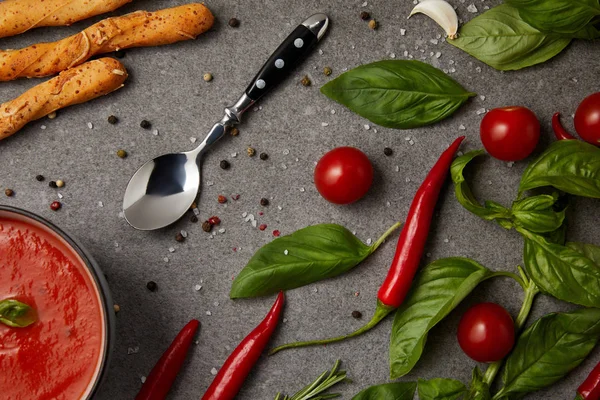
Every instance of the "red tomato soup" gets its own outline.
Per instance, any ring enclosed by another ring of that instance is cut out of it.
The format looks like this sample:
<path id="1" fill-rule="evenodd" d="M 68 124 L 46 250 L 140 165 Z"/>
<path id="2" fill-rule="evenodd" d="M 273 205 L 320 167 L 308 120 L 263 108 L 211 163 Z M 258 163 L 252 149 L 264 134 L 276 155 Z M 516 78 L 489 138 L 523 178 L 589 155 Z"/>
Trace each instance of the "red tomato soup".
<path id="1" fill-rule="evenodd" d="M 83 261 L 61 237 L 42 227 L 22 220 L 4 218 L 0 216 L 0 300 L 12 298 L 28 304 L 37 310 L 39 320 L 27 328 L 11 328 L 0 323 L 0 398 L 13 400 L 36 399 L 79 399 L 88 395 L 99 372 L 105 344 L 106 330 L 98 291 Z"/>

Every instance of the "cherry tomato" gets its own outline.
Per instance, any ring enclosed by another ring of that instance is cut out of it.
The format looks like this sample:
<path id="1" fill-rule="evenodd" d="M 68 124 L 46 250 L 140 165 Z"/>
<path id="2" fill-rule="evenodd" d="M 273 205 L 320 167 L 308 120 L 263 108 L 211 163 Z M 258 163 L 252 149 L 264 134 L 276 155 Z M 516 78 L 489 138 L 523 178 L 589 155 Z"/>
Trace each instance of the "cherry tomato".
<path id="1" fill-rule="evenodd" d="M 511 315 L 501 306 L 494 303 L 481 303 L 470 308 L 463 316 L 459 324 L 457 335 L 460 347 L 472 359 L 479 362 L 495 362 L 505 357 L 513 347 L 515 339 L 515 328 Z"/>
<path id="2" fill-rule="evenodd" d="M 330 202 L 337 204 L 348 204 L 356 201 L 363 197 L 369 189 L 372 183 L 373 177 L 373 168 L 367 156 L 361 151 L 352 147 L 338 147 L 325 154 L 319 161 L 315 169 L 314 176 L 315 185 L 321 196 Z"/>
<path id="3" fill-rule="evenodd" d="M 480 126 L 480 134 L 482 142 L 485 148 L 490 155 L 498 159 L 505 161 L 518 161 L 526 158 L 533 152 L 540 138 L 540 124 L 535 114 L 530 110 L 524 107 L 514 106 L 512 107 L 496 108 L 488 112 L 483 119 Z"/>
<path id="4" fill-rule="evenodd" d="M 600 145 L 600 93 L 596 93 L 589 96 L 583 100 L 576 111 L 574 123 L 575 123 L 575 128 L 580 137 L 584 140 L 595 145 Z"/>

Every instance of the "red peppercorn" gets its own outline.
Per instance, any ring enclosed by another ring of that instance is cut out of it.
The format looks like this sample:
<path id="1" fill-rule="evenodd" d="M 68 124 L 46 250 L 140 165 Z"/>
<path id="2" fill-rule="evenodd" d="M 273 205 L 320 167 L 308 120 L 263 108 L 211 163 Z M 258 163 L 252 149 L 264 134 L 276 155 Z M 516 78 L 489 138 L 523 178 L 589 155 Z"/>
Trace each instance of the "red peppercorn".
<path id="1" fill-rule="evenodd" d="M 280 235 L 280 231 L 278 230 L 274 230 L 273 232 L 273 236 L 275 237 L 279 237 Z"/>
<path id="2" fill-rule="evenodd" d="M 259 211 L 259 216 L 263 216 L 264 214 L 265 213 L 261 211 L 260 213 Z"/>
<path id="3" fill-rule="evenodd" d="M 58 211 L 62 206 L 62 205 L 59 201 L 55 201 L 51 203 L 50 208 L 54 211 Z"/>
<path id="4" fill-rule="evenodd" d="M 267 228 L 267 225 L 265 224 L 261 224 L 259 227 L 260 230 L 263 231 Z"/>
<path id="5" fill-rule="evenodd" d="M 218 198 L 218 202 L 222 204 L 223 204 L 227 202 L 227 198 L 225 196 L 221 195 L 219 195 Z"/>
<path id="6" fill-rule="evenodd" d="M 211 225 L 219 225 L 221 221 L 219 217 L 215 216 L 213 216 L 209 218 L 208 221 Z"/>

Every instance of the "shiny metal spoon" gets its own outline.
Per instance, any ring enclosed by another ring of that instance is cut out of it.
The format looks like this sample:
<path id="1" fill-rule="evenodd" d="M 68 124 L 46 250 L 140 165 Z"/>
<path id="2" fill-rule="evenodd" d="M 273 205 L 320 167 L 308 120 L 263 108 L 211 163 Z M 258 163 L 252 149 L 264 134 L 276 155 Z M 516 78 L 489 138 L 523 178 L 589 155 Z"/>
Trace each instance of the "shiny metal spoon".
<path id="1" fill-rule="evenodd" d="M 329 24 L 329 18 L 324 14 L 315 14 L 307 19 L 292 32 L 275 51 L 255 77 L 245 92 L 234 105 L 226 108 L 224 117 L 214 125 L 202 143 L 195 149 L 189 152 L 165 154 L 147 162 L 131 177 L 125 192 L 123 206 L 124 215 L 129 224 L 137 229 L 144 230 L 158 229 L 173 223 L 183 216 L 197 196 L 200 185 L 200 168 L 202 157 L 209 147 L 228 132 L 231 128 L 240 123 L 242 114 L 247 110 L 262 96 L 285 78 L 289 73 L 315 46 L 325 33 Z"/>

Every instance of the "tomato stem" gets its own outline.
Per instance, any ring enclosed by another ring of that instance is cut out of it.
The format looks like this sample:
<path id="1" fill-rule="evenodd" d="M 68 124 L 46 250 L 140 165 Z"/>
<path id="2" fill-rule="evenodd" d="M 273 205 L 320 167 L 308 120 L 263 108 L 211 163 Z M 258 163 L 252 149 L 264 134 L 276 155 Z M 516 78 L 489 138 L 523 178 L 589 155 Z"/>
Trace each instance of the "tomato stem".
<path id="1" fill-rule="evenodd" d="M 372 244 L 371 248 L 371 252 L 374 252 L 390 235 L 402 225 L 402 222 L 398 222 L 393 225 L 376 241 Z"/>
<path id="2" fill-rule="evenodd" d="M 289 343 L 276 347 L 269 352 L 270 356 L 282 350 L 293 348 L 320 345 L 324 345 L 341 341 L 358 336 L 372 329 L 373 328 L 388 315 L 397 308 L 387 306 L 379 301 L 374 315 L 370 321 L 365 325 L 357 330 L 349 334 L 328 339 Z"/>
<path id="3" fill-rule="evenodd" d="M 524 284 L 525 294 L 522 306 L 515 321 L 515 330 L 518 334 L 522 330 L 530 313 L 535 296 L 539 293 L 539 289 L 533 282 L 528 279 L 526 281 L 520 278 Z M 483 377 L 483 381 L 490 387 L 505 360 L 503 359 L 490 364 Z M 523 274 L 524 278 L 527 278 L 520 267 L 519 266 L 519 271 Z"/>

